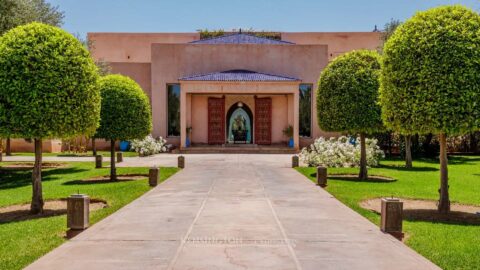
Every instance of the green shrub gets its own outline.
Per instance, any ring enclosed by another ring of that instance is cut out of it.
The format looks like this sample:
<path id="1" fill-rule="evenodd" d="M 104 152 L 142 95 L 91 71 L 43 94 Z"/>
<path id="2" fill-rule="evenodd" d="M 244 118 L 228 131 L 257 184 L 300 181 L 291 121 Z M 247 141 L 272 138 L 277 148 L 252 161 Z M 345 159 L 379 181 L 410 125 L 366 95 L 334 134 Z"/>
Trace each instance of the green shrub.
<path id="1" fill-rule="evenodd" d="M 394 33 L 385 44 L 381 78 L 380 101 L 382 108 L 382 117 L 387 127 L 403 134 L 425 134 L 432 133 L 439 134 L 441 169 L 441 197 L 438 209 L 443 212 L 449 212 L 447 159 L 446 152 L 446 135 L 461 134 L 480 129 L 480 17 L 478 13 L 462 6 L 444 6 L 417 13 L 410 19 L 398 27 Z"/>
<path id="2" fill-rule="evenodd" d="M 100 79 L 99 84 L 102 98 L 101 107 L 101 115 L 100 126 L 95 135 L 96 138 L 103 138 L 111 141 L 111 179 L 116 181 L 115 162 L 115 149 L 114 145 L 116 140 L 125 140 L 142 139 L 150 133 L 152 129 L 152 120 L 149 99 L 138 84 L 133 80 L 125 76 L 119 75 L 108 75 Z"/>
<path id="3" fill-rule="evenodd" d="M 424 134 L 433 133 L 462 134 L 479 129 L 480 123 L 480 52 L 480 16 L 475 12 L 461 6 L 444 6 L 424 12 L 420 12 L 403 24 L 398 27 L 396 31 L 385 44 L 381 80 L 380 100 L 386 126 L 403 134 Z"/>
<path id="4" fill-rule="evenodd" d="M 362 149 L 362 154 L 359 178 L 363 179 L 367 178 L 365 146 L 365 134 L 372 133 L 382 129 L 381 113 L 379 105 L 377 104 L 380 68 L 379 55 L 376 51 L 359 50 L 347 53 L 338 57 L 325 68 L 320 77 L 317 94 L 317 117 L 318 123 L 321 129 L 326 131 L 345 132 L 352 134 L 360 134 Z"/>
<path id="5" fill-rule="evenodd" d="M 101 104 L 101 115 L 100 126 L 97 131 L 95 137 L 99 138 L 119 140 L 125 140 L 142 139 L 150 133 L 152 128 L 152 120 L 149 99 L 138 84 L 133 80 L 125 76 L 119 75 L 109 75 L 101 78 L 99 82 L 102 100 Z"/>
<path id="6" fill-rule="evenodd" d="M 318 123 L 321 129 L 327 131 L 336 131 L 354 133 L 372 133 L 382 128 L 381 113 L 380 106 L 377 104 L 380 68 L 379 55 L 374 51 L 359 50 L 351 52 L 338 57 L 325 68 L 320 77 L 317 96 L 317 105 Z"/>
<path id="7" fill-rule="evenodd" d="M 0 125 L 0 133 L 6 137 L 11 136 L 26 138 L 63 138 L 72 137 L 82 134 L 91 134 L 95 132 L 100 118 L 100 96 L 97 85 L 98 76 L 96 67 L 88 52 L 74 36 L 58 28 L 38 23 L 33 23 L 10 30 L 0 38 L 0 116 L 2 121 Z"/>
<path id="8" fill-rule="evenodd" d="M 41 180 L 42 138 L 65 138 L 93 134 L 98 125 L 100 114 L 100 95 L 97 84 L 98 76 L 96 67 L 89 53 L 75 37 L 59 28 L 39 23 L 32 23 L 9 30 L 0 39 L 0 137 L 10 137 L 33 138 L 35 142 L 35 166 L 33 172 L 33 191 L 31 213 L 38 213 L 43 211 L 43 204 Z"/>

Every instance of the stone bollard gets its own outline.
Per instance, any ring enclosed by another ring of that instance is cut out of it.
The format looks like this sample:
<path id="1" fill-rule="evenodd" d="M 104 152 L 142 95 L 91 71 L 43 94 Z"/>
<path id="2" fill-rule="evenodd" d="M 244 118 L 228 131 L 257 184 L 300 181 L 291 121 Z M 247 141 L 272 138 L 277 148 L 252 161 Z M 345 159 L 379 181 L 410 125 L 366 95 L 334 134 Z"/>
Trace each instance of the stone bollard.
<path id="1" fill-rule="evenodd" d="M 90 199 L 87 195 L 79 194 L 73 194 L 67 198 L 67 227 L 70 229 L 67 232 L 67 237 L 72 238 L 85 229 L 89 227 L 89 207 Z"/>
<path id="2" fill-rule="evenodd" d="M 185 168 L 185 157 L 181 155 L 179 156 L 178 157 L 178 168 Z"/>
<path id="3" fill-rule="evenodd" d="M 402 231 L 403 211 L 403 203 L 397 198 L 381 198 L 381 223 L 380 227 L 381 231 L 388 233 L 392 235 L 401 241 L 404 235 Z"/>
<path id="4" fill-rule="evenodd" d="M 153 187 L 157 186 L 159 180 L 160 174 L 160 169 L 157 167 L 151 167 L 149 171 L 149 184 L 152 188 Z"/>
<path id="5" fill-rule="evenodd" d="M 95 158 L 95 165 L 96 163 L 95 167 L 98 168 L 102 168 L 103 156 L 101 155 L 96 155 Z"/>
<path id="6" fill-rule="evenodd" d="M 116 163 L 117 162 L 118 163 L 123 162 L 123 152 L 118 152 L 116 153 L 117 159 Z"/>
<path id="7" fill-rule="evenodd" d="M 316 176 L 318 185 L 321 187 L 326 187 L 327 185 L 327 169 L 326 167 L 318 166 L 317 168 L 317 172 Z"/>
<path id="8" fill-rule="evenodd" d="M 299 167 L 299 158 L 296 154 L 295 156 L 292 156 L 292 168 Z"/>

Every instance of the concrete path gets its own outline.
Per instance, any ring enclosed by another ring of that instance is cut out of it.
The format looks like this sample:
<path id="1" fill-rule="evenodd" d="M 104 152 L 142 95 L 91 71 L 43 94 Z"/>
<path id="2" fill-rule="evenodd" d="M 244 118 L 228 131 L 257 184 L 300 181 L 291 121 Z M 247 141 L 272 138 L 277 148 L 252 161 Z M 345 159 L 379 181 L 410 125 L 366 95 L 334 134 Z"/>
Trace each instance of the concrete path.
<path id="1" fill-rule="evenodd" d="M 186 168 L 143 196 L 32 264 L 26 268 L 30 270 L 51 269 L 86 269 L 90 270 L 129 269 L 388 269 L 438 269 L 436 266 L 394 238 L 379 231 L 378 227 L 345 206 L 290 167 L 290 155 L 188 155 Z"/>

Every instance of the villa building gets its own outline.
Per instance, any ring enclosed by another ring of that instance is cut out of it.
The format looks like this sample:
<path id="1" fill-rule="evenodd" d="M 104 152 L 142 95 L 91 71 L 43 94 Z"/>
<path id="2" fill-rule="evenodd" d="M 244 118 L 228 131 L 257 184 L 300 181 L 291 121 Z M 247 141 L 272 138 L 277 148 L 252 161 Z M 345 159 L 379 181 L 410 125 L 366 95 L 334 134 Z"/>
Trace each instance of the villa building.
<path id="1" fill-rule="evenodd" d="M 330 135 L 319 129 L 316 120 L 315 90 L 320 73 L 333 58 L 346 52 L 357 49 L 377 49 L 380 43 L 380 32 L 311 33 L 291 32 L 279 33 L 277 40 L 239 32 L 201 40 L 199 33 L 89 33 L 88 38 L 93 44 L 92 53 L 94 58 L 109 63 L 113 72 L 129 76 L 139 84 L 150 98 L 153 117 L 153 137 L 161 136 L 182 149 L 188 146 L 244 144 L 259 145 L 286 146 L 289 139 L 282 131 L 291 125 L 293 129 L 293 148 L 298 149 L 312 142 L 315 137 Z"/>

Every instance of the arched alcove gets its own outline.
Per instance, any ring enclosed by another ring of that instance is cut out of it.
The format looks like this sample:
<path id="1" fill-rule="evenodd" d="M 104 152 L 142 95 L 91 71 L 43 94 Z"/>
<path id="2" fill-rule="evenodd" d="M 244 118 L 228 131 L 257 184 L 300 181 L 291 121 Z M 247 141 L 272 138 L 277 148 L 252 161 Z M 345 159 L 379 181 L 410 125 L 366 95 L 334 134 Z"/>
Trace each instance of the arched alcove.
<path id="1" fill-rule="evenodd" d="M 241 102 L 237 102 L 230 107 L 227 113 L 226 122 L 226 135 L 228 143 L 243 143 L 248 144 L 253 142 L 253 116 L 252 112 L 249 107 L 245 104 Z"/>

